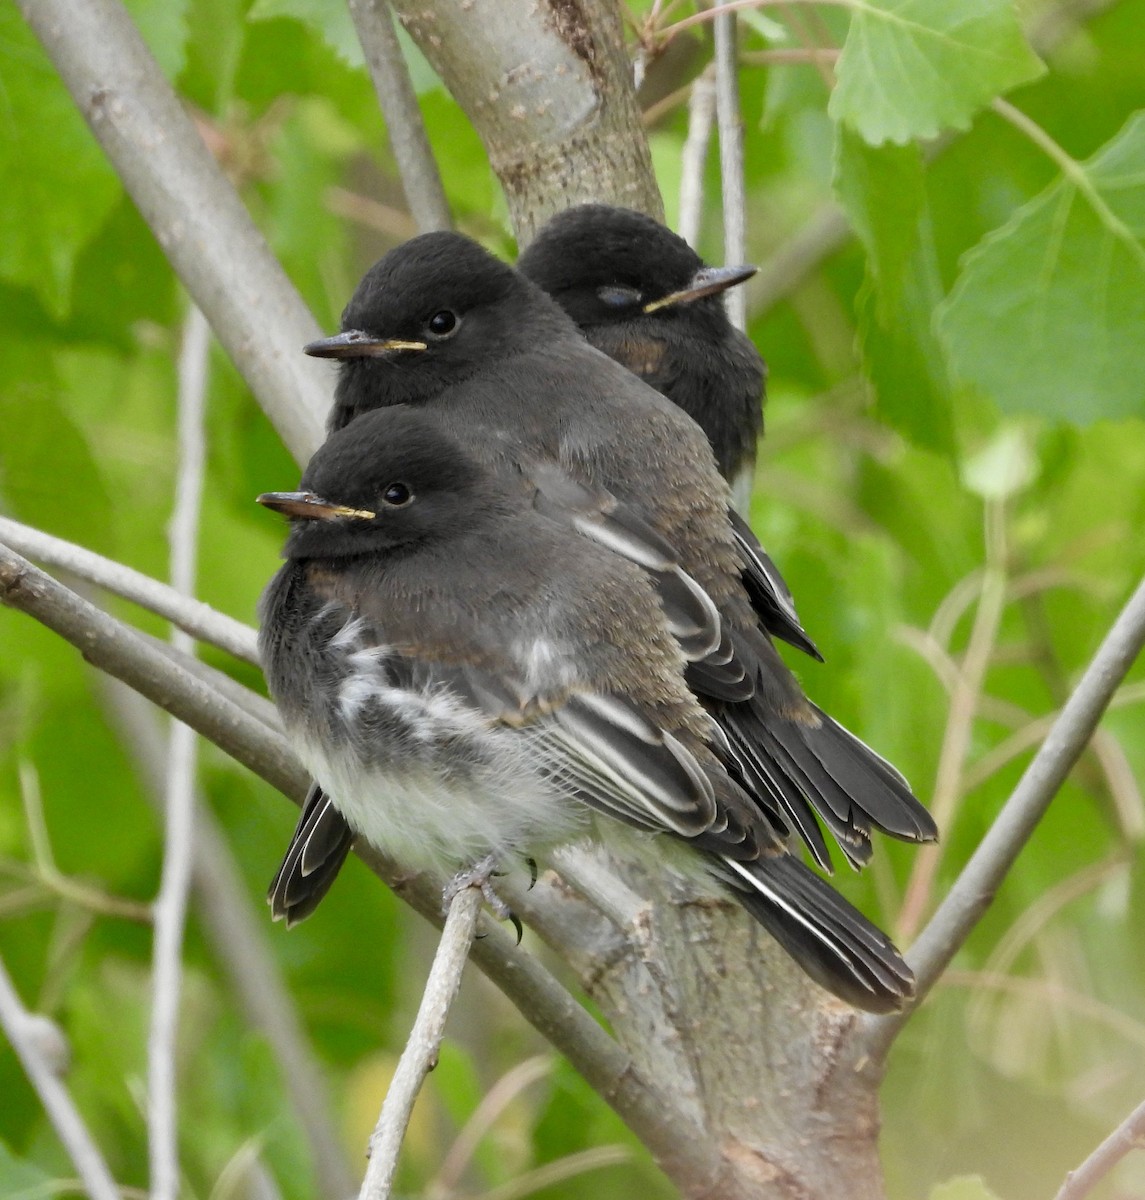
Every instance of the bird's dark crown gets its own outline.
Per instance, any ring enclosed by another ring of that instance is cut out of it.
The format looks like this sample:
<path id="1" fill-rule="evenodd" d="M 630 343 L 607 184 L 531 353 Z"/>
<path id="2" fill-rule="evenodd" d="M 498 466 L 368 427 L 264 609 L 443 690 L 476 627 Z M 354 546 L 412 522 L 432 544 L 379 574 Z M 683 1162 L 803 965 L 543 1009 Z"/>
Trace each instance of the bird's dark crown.
<path id="1" fill-rule="evenodd" d="M 379 553 L 451 538 L 467 531 L 507 503 L 503 488 L 449 435 L 428 422 L 423 415 L 402 405 L 364 413 L 349 426 L 332 434 L 312 458 L 301 480 L 301 491 L 346 511 L 346 515 L 308 519 L 303 515 L 293 515 L 284 554 L 288 558 L 333 558 Z"/>
<path id="2" fill-rule="evenodd" d="M 540 289 L 467 237 L 451 232 L 437 232 L 418 236 L 390 251 L 366 273 L 342 315 L 342 331 L 358 330 L 368 338 L 421 344 L 421 349 L 401 349 L 378 355 L 344 353 L 332 426 L 337 429 L 356 413 L 386 405 L 420 401 L 461 382 L 490 364 L 572 330 L 567 317 Z M 443 334 L 435 330 L 434 320 L 443 313 L 456 319 Z"/>
<path id="3" fill-rule="evenodd" d="M 520 257 L 517 269 L 555 299 L 580 326 L 630 318 L 640 313 L 640 305 L 684 288 L 705 263 L 686 241 L 649 216 L 631 210 L 590 203 L 569 209 L 552 218 Z M 631 306 L 603 301 L 598 292 L 603 286 L 630 290 L 634 293 Z"/>

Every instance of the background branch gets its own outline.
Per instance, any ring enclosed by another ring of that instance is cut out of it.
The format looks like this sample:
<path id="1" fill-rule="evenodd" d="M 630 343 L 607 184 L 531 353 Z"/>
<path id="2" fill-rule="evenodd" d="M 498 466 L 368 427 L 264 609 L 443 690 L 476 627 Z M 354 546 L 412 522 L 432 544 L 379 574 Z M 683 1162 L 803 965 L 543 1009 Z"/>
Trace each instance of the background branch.
<path id="1" fill-rule="evenodd" d="M 193 847 L 193 882 L 195 902 L 214 955 L 221 964 L 251 1028 L 265 1037 L 281 1070 L 286 1090 L 307 1141 L 314 1164 L 319 1195 L 335 1197 L 352 1196 L 355 1184 L 342 1143 L 332 1121 L 333 1102 L 321 1068 L 315 1058 L 294 1001 L 270 947 L 270 928 L 262 904 L 256 909 L 223 831 L 201 794 L 196 796 Z M 119 730 L 144 781 L 146 793 L 161 813 L 166 755 L 163 735 L 152 706 L 139 694 L 115 678 L 99 675 L 112 720 Z"/>
<path id="2" fill-rule="evenodd" d="M 278 264 L 235 191 L 213 159 L 119 0 L 88 0 L 80 6 L 65 0 L 21 0 L 20 8 L 180 278 L 296 458 L 304 462 L 322 440 L 322 416 L 329 404 L 330 376 L 324 365 L 299 353 L 301 346 L 321 335 L 319 327 Z"/>
<path id="3" fill-rule="evenodd" d="M 1070 1172 L 1054 1200 L 1082 1200 L 1131 1150 L 1145 1147 L 1145 1101 L 1129 1114 L 1119 1127 L 1105 1139 L 1076 1171 Z"/>
<path id="4" fill-rule="evenodd" d="M 0 1023 L 37 1094 L 51 1123 L 73 1163 L 91 1200 L 120 1200 L 120 1192 L 99 1150 L 65 1087 L 42 1050 L 46 1021 L 27 1011 L 21 1002 L 4 963 L 0 960 Z"/>
<path id="5" fill-rule="evenodd" d="M 21 555 L 66 572 L 136 604 L 164 618 L 198 639 L 225 651 L 254 666 L 259 666 L 256 631 L 200 601 L 180 595 L 169 586 L 123 564 L 4 516 L 0 516 L 0 541 Z"/>
<path id="6" fill-rule="evenodd" d="M 1002 810 L 907 957 L 916 974 L 917 990 L 914 1003 L 901 1014 L 866 1019 L 865 1055 L 879 1063 L 912 1012 L 925 997 L 988 908 L 996 892 L 1094 732 L 1115 691 L 1145 644 L 1145 580 L 1142 581 L 1116 620 L 1043 743 Z"/>
<path id="7" fill-rule="evenodd" d="M 451 228 L 452 223 L 444 190 L 399 41 L 393 25 L 393 14 L 388 0 L 348 0 L 348 5 L 374 86 L 398 169 L 408 207 L 421 232 Z"/>
<path id="8" fill-rule="evenodd" d="M 180 1189 L 177 1110 L 176 1048 L 182 979 L 184 931 L 193 860 L 197 751 L 194 731 L 176 720 L 170 728 L 164 789 L 164 848 L 160 887 L 153 907 L 154 921 L 150 1025 L 147 1046 L 147 1124 L 151 1200 L 176 1200 Z M 192 306 L 186 319 L 178 366 L 177 421 L 178 460 L 173 511 L 169 526 L 171 583 L 177 593 L 190 598 L 194 592 L 206 451 L 204 422 L 210 330 L 200 311 Z M 174 648 L 192 655 L 194 644 L 190 636 L 175 628 L 170 639 Z"/>

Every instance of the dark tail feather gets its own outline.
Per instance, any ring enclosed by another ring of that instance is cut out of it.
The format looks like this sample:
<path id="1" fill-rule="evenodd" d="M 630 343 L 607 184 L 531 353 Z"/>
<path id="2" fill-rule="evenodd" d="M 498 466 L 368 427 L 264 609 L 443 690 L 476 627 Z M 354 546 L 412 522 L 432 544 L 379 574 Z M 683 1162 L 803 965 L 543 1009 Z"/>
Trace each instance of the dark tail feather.
<path id="1" fill-rule="evenodd" d="M 267 897 L 275 920 L 284 919 L 288 928 L 302 921 L 314 911 L 333 883 L 351 848 L 354 838 L 352 830 L 326 793 L 315 783 L 311 787 L 284 859 L 270 886 Z"/>
<path id="2" fill-rule="evenodd" d="M 721 859 L 714 872 L 734 889 L 737 900 L 774 937 L 809 976 L 831 993 L 866 1012 L 884 1013 L 898 1011 L 914 994 L 914 976 L 890 939 L 801 862 L 788 854 L 745 862 Z"/>
<path id="3" fill-rule="evenodd" d="M 729 519 L 745 564 L 742 579 L 754 609 L 764 627 L 770 634 L 783 640 L 822 663 L 823 657 L 803 627 L 796 611 L 792 594 L 777 567 L 763 548 L 745 520 L 733 509 L 729 509 Z"/>
<path id="4" fill-rule="evenodd" d="M 851 798 L 875 827 L 899 839 L 918 842 L 933 841 L 938 837 L 937 827 L 931 815 L 914 796 L 906 780 L 894 767 L 858 738 L 820 710 L 814 709 L 821 722 L 817 727 L 802 724 L 798 726 L 804 742 L 828 773 Z"/>

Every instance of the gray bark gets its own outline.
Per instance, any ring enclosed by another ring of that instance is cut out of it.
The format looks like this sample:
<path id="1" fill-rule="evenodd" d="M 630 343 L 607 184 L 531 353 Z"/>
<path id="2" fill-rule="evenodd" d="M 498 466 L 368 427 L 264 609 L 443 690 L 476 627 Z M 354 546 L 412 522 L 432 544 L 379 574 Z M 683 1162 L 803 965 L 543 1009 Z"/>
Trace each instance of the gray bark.
<path id="1" fill-rule="evenodd" d="M 591 200 L 608 201 L 662 216 L 662 202 L 656 187 L 624 47 L 619 6 L 610 0 L 400 0 L 394 10 L 473 123 L 505 192 L 513 225 L 523 247 L 547 218 L 566 207 Z"/>

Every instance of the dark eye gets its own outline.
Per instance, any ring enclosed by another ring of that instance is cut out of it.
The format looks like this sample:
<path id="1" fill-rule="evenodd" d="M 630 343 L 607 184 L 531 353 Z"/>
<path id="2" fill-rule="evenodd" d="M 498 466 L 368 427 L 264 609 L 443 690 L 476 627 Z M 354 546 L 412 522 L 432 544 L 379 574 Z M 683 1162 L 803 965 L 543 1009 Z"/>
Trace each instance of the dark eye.
<path id="1" fill-rule="evenodd" d="M 640 291 L 634 288 L 612 285 L 604 285 L 596 289 L 597 298 L 606 306 L 612 308 L 623 308 L 638 305 L 642 299 L 642 295 Z"/>
<path id="2" fill-rule="evenodd" d="M 388 505 L 395 507 L 404 507 L 413 501 L 413 494 L 407 485 L 396 481 L 387 486 L 382 493 L 382 499 Z"/>
<path id="3" fill-rule="evenodd" d="M 427 323 L 427 329 L 434 337 L 443 338 L 451 336 L 459 326 L 461 320 L 452 311 L 443 310 L 434 314 Z"/>

